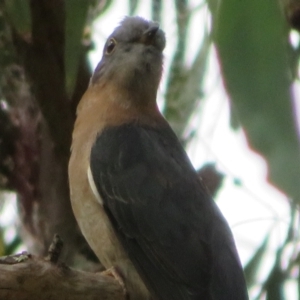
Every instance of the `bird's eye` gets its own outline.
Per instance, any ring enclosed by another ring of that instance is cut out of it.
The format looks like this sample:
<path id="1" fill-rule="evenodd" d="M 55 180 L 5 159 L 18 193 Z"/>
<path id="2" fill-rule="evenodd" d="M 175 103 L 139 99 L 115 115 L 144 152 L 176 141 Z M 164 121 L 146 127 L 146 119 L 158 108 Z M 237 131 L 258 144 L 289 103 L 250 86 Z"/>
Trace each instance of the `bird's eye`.
<path id="1" fill-rule="evenodd" d="M 111 38 L 108 42 L 106 48 L 105 54 L 106 54 L 110 55 L 113 51 L 114 50 L 117 43 L 115 39 Z"/>

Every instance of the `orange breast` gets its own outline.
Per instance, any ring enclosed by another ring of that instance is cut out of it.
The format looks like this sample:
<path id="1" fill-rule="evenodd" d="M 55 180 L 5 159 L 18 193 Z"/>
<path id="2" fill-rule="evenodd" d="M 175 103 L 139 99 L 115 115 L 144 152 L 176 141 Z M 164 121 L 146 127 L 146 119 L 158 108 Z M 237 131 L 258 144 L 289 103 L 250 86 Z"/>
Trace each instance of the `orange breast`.
<path id="1" fill-rule="evenodd" d="M 100 92 L 95 88 L 89 88 L 83 97 L 78 107 L 77 118 L 74 129 L 71 156 L 69 164 L 69 179 L 72 209 L 82 232 L 91 247 L 103 265 L 107 268 L 114 266 L 118 266 L 125 278 L 125 283 L 126 287 L 135 300 L 142 299 L 149 299 L 149 293 L 145 287 L 135 269 L 118 240 L 107 216 L 102 206 L 95 196 L 91 189 L 88 178 L 88 172 L 90 157 L 90 152 L 97 135 L 107 126 L 116 126 L 120 124 L 137 120 L 139 114 L 134 110 L 128 110 L 125 104 L 121 106 L 118 100 L 113 98 L 112 89 L 103 89 L 111 92 Z"/>

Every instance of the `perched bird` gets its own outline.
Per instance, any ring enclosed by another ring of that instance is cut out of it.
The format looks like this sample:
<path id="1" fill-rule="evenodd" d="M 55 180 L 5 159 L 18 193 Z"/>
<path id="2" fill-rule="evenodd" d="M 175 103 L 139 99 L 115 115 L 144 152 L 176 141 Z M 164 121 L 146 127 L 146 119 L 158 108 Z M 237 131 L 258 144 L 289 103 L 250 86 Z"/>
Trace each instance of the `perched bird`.
<path id="1" fill-rule="evenodd" d="M 79 225 L 86 239 L 102 263 L 107 268 L 114 267 L 124 282 L 130 300 L 156 299 L 161 300 L 242 300 L 248 299 L 244 276 L 231 231 L 220 211 L 203 186 L 187 155 L 175 134 L 159 111 L 156 102 L 157 91 L 162 72 L 163 56 L 162 52 L 165 46 L 165 35 L 156 23 L 137 17 L 126 17 L 108 38 L 103 51 L 103 56 L 92 77 L 89 87 L 79 103 L 73 135 L 72 151 L 69 167 L 69 175 L 72 206 Z"/>

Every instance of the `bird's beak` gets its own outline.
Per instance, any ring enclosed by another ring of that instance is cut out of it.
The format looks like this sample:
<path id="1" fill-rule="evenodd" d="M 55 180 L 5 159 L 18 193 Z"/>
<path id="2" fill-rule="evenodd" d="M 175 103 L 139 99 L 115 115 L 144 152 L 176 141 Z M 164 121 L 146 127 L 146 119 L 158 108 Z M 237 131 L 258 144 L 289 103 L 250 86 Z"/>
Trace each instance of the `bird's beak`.
<path id="1" fill-rule="evenodd" d="M 151 44 L 153 39 L 154 38 L 156 34 L 159 29 L 159 25 L 158 24 L 154 24 L 143 33 L 141 38 L 141 42 L 145 44 Z"/>

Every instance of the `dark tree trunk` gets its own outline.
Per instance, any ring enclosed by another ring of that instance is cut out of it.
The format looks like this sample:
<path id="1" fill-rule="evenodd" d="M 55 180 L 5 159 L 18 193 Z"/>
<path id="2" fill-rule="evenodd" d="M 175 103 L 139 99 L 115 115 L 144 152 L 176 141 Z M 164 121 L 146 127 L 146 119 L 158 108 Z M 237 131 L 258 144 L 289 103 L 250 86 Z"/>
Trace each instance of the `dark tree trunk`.
<path id="1" fill-rule="evenodd" d="M 82 46 L 82 53 L 76 84 L 72 95 L 68 96 L 66 91 L 64 58 L 65 44 L 65 1 L 30 0 L 29 5 L 31 20 L 31 30 L 24 32 L 15 26 L 8 13 L 6 5 L 1 1 L 0 11 L 2 14 L 0 18 L 2 33 L 0 46 L 1 58 L 1 92 L 2 104 L 0 110 L 0 140 L 1 144 L 0 159 L 0 182 L 2 188 L 13 190 L 17 193 L 21 232 L 22 238 L 31 253 L 41 255 L 45 254 L 54 234 L 58 233 L 65 242 L 62 259 L 72 265 L 84 258 L 96 260 L 80 232 L 77 225 L 70 206 L 67 170 L 71 141 L 71 134 L 75 117 L 75 108 L 88 84 L 90 73 L 86 55 L 87 50 Z"/>

